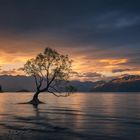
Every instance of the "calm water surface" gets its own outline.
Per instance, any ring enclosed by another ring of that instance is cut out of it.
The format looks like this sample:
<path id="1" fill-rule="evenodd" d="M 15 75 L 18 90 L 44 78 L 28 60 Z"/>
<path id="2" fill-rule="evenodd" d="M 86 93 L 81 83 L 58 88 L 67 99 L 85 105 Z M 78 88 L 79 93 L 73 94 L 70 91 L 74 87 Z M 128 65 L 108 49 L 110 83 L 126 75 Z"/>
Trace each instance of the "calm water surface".
<path id="1" fill-rule="evenodd" d="M 44 93 L 40 95 L 40 100 L 44 101 L 47 104 L 41 104 L 36 108 L 31 105 L 25 104 L 19 104 L 17 103 L 25 102 L 31 99 L 33 93 L 1 93 L 0 96 L 0 140 L 4 139 L 15 140 L 20 140 L 24 139 L 31 140 L 31 139 L 38 140 L 97 140 L 140 140 L 140 94 L 136 93 L 78 93 L 74 94 L 69 97 L 65 98 L 57 98 L 52 95 Z"/>

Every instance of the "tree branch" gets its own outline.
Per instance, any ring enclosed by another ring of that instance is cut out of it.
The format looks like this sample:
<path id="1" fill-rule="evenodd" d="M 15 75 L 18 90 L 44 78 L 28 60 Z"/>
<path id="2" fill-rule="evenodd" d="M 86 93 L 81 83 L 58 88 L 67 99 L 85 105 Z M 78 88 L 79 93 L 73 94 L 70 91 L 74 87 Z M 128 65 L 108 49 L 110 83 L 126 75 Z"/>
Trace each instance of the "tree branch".
<path id="1" fill-rule="evenodd" d="M 52 86 L 49 87 L 51 88 L 57 92 L 60 93 L 62 92 L 58 91 L 58 89 L 57 89 Z"/>
<path id="2" fill-rule="evenodd" d="M 38 77 L 40 78 L 39 84 L 38 88 L 39 86 L 39 90 L 40 89 L 42 85 L 43 79 L 42 77 Z"/>
<path id="3" fill-rule="evenodd" d="M 56 72 L 54 72 L 54 74 L 51 80 L 49 81 L 48 86 L 48 88 L 55 79 L 56 77 Z"/>
<path id="4" fill-rule="evenodd" d="M 38 84 L 36 75 L 33 75 L 33 76 L 35 80 L 36 88 L 38 91 Z"/>
<path id="5" fill-rule="evenodd" d="M 55 92 L 48 90 L 49 93 L 51 93 L 57 97 L 68 97 L 69 95 L 69 93 L 65 95 L 57 95 Z"/>

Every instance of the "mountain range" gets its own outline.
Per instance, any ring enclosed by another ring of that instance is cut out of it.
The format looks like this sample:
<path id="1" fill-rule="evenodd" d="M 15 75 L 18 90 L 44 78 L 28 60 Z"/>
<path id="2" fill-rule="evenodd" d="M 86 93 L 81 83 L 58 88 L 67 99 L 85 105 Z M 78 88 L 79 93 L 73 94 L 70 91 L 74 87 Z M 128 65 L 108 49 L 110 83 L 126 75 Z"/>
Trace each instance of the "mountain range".
<path id="1" fill-rule="evenodd" d="M 76 87 L 78 91 L 83 92 L 140 92 L 140 75 L 124 75 L 126 76 L 121 76 L 113 79 L 109 81 L 98 81 L 94 82 L 88 81 L 83 82 L 79 81 L 71 81 L 71 84 Z M 21 76 L 1 75 L 3 76 L 0 76 L 0 82 L 1 90 L 7 92 L 12 92 L 21 91 L 19 92 L 28 91 L 35 91 L 35 85 L 33 77 Z"/>
<path id="2" fill-rule="evenodd" d="M 36 87 L 35 86 L 34 78 L 32 76 L 26 77 L 28 76 L 21 76 L 19 75 L 15 76 L 7 75 L 3 75 L 1 76 L 0 77 L 0 84 L 2 91 L 8 92 L 12 92 L 21 91 L 19 92 L 35 91 Z M 71 84 L 76 87 L 77 90 L 80 91 L 85 92 L 89 92 L 93 85 L 93 82 L 85 82 L 75 81 L 71 81 Z"/>
<path id="3" fill-rule="evenodd" d="M 140 75 L 124 75 L 126 76 L 122 76 L 111 80 L 107 82 L 103 81 L 100 81 L 95 84 L 94 82 L 94 85 L 91 91 L 102 92 L 140 92 Z"/>

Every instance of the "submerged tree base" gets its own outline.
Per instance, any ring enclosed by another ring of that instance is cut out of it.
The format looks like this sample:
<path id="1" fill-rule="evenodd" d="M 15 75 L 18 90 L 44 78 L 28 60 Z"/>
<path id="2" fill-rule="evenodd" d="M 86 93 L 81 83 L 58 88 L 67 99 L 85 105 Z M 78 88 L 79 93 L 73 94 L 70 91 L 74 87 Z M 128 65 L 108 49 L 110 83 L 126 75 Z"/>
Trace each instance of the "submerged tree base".
<path id="1" fill-rule="evenodd" d="M 32 99 L 31 101 L 22 103 L 17 103 L 20 104 L 30 104 L 34 106 L 35 107 L 36 107 L 40 104 L 45 104 L 45 103 L 39 100 L 34 100 Z"/>
<path id="2" fill-rule="evenodd" d="M 40 104 L 44 104 L 44 102 L 43 102 L 38 99 L 33 99 L 30 101 L 26 103 L 36 105 Z"/>
<path id="3" fill-rule="evenodd" d="M 39 100 L 38 96 L 40 92 L 36 92 L 33 97 L 31 101 L 28 102 L 28 103 L 36 106 L 40 104 L 43 104 L 43 102 Z"/>

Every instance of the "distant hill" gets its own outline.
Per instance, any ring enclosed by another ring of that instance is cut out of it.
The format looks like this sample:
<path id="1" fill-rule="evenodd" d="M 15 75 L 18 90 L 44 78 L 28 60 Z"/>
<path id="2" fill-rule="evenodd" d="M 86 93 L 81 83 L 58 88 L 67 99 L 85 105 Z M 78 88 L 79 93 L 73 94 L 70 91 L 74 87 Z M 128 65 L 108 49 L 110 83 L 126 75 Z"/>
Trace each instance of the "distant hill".
<path id="1" fill-rule="evenodd" d="M 108 82 L 103 82 L 103 81 L 98 84 L 98 83 L 94 85 L 91 91 L 102 92 L 140 92 L 140 76 L 138 75 L 127 75 L 125 76 L 119 77 Z"/>
<path id="2" fill-rule="evenodd" d="M 13 92 L 20 91 L 24 89 L 26 89 L 28 91 L 33 91 L 35 90 L 35 86 L 33 77 L 21 76 L 16 76 L 6 75 L 2 75 L 4 76 L 0 76 L 0 84 L 2 87 L 3 91 Z"/>
<path id="3" fill-rule="evenodd" d="M 90 92 L 93 86 L 94 86 L 94 82 L 87 81 L 83 82 L 79 81 L 71 81 L 71 84 L 76 87 L 77 91 L 84 92 Z"/>
<path id="4" fill-rule="evenodd" d="M 33 92 L 31 91 L 35 91 L 36 87 L 35 86 L 34 78 L 30 76 L 31 77 L 23 76 L 16 76 L 6 75 L 2 75 L 4 76 L 0 76 L 0 84 L 2 87 L 3 91 L 14 92 L 18 92 L 16 91 L 22 92 L 29 91 Z M 71 84 L 76 87 L 77 90 L 80 91 L 86 92 L 90 91 L 91 87 L 92 88 L 94 84 L 93 82 L 85 82 L 75 81 L 71 81 Z"/>

